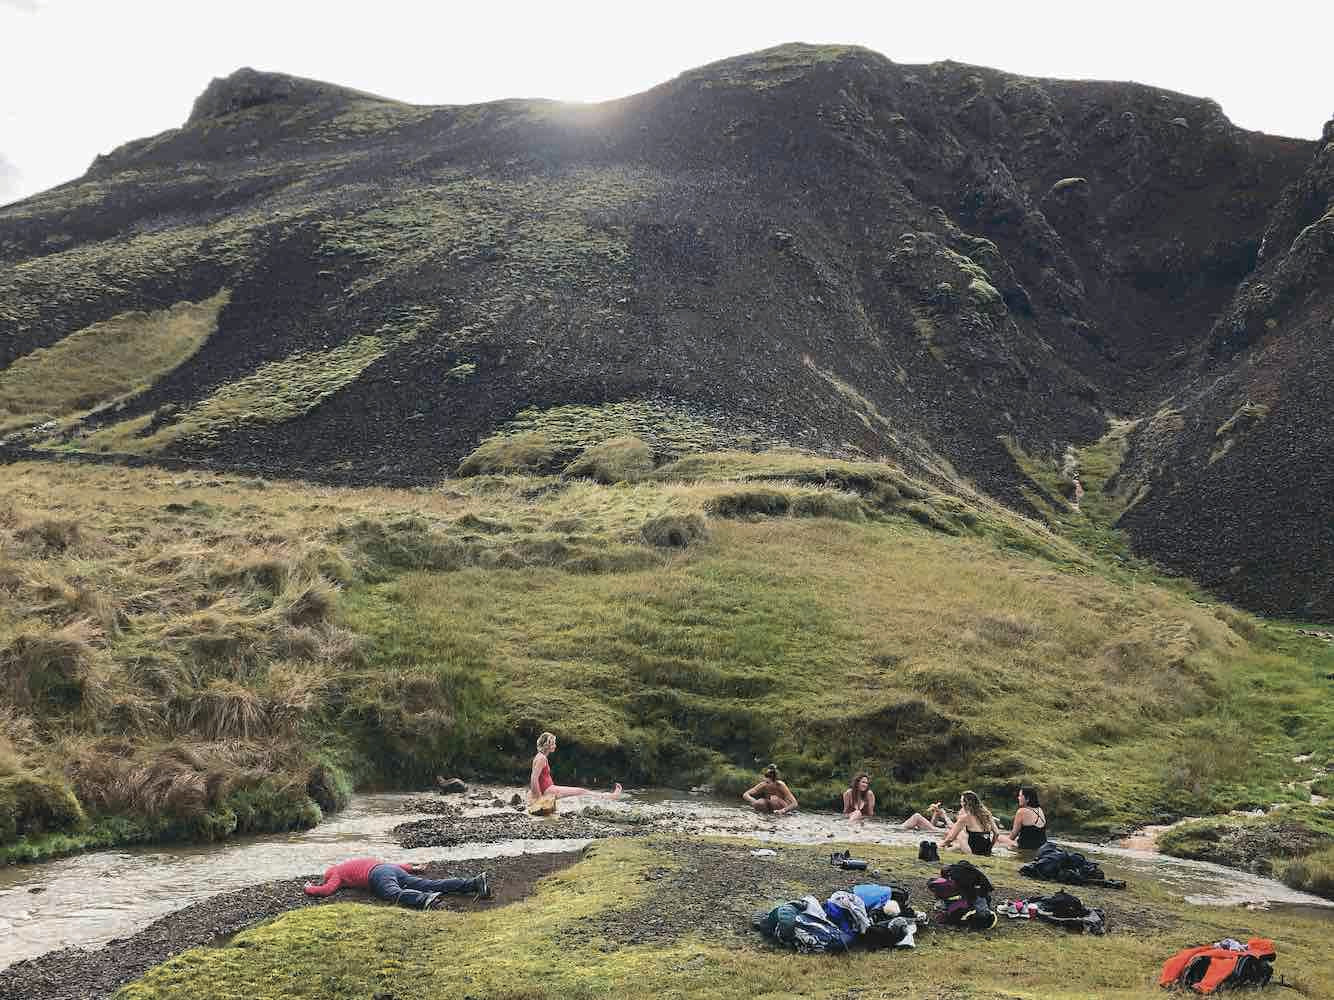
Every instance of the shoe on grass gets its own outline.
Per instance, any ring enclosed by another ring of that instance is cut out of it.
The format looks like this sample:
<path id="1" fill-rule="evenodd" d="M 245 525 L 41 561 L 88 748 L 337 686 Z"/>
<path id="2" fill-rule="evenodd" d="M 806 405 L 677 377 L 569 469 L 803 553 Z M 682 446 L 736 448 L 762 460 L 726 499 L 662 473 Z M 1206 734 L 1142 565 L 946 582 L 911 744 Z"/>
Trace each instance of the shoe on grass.
<path id="1" fill-rule="evenodd" d="M 474 899 L 477 900 L 489 899 L 493 898 L 494 894 L 489 884 L 488 874 L 485 871 L 474 878 Z"/>

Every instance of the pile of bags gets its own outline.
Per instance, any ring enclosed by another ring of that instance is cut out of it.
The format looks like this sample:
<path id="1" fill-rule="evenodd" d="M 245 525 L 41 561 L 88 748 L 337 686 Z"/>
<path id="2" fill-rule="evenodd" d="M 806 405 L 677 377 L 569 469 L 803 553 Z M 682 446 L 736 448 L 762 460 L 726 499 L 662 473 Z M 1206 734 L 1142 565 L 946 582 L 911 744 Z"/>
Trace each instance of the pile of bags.
<path id="1" fill-rule="evenodd" d="M 914 947 L 918 919 L 926 917 L 908 908 L 909 893 L 906 888 L 895 885 L 865 884 L 856 886 L 850 891 L 834 892 L 823 904 L 813 894 L 778 905 L 768 911 L 756 914 L 752 924 L 764 934 L 801 952 L 847 951 L 854 945 L 871 948 L 898 947 Z"/>
<path id="2" fill-rule="evenodd" d="M 927 888 L 938 901 L 934 917 L 935 922 L 948 926 L 957 926 L 978 930 L 986 930 L 995 926 L 998 919 L 991 903 L 992 884 L 982 871 L 968 861 L 959 861 L 942 868 L 939 876 L 928 880 Z"/>

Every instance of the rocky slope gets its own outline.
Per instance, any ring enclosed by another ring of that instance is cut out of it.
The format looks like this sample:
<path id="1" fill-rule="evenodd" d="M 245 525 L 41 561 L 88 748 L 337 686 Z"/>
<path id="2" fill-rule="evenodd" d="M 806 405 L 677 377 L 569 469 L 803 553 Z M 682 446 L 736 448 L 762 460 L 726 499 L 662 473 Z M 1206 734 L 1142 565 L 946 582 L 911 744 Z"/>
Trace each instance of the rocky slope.
<path id="1" fill-rule="evenodd" d="M 1307 171 L 1285 191 L 1266 224 L 1257 268 L 1245 279 L 1200 346 L 1192 379 L 1137 428 L 1121 488 L 1134 488 L 1141 499 L 1121 518 L 1143 548 L 1239 603 L 1302 617 L 1327 619 L 1334 614 L 1334 470 L 1334 442 L 1329 434 L 1334 407 L 1334 360 L 1329 349 L 1334 329 L 1334 121 L 1329 122 Z"/>
<path id="2" fill-rule="evenodd" d="M 349 481 L 428 482 L 448 473 L 488 434 L 538 429 L 559 439 L 562 460 L 584 445 L 631 430 L 650 441 L 657 459 L 702 446 L 785 442 L 830 452 L 889 456 L 921 475 L 967 478 L 1021 509 L 1023 477 L 1002 439 L 1050 456 L 1100 435 L 1109 413 L 1139 417 L 1168 395 L 1245 365 L 1227 319 L 1277 270 L 1322 192 L 1307 172 L 1315 145 L 1236 129 L 1213 102 L 1132 84 L 1037 80 L 954 63 L 904 67 L 863 49 L 790 45 L 702 67 L 643 94 L 595 106 L 512 100 L 471 107 L 416 107 L 313 81 L 245 70 L 211 84 L 182 128 L 128 144 L 97 161 L 84 178 L 0 211 L 0 379 L 0 429 L 12 442 L 104 452 L 136 452 Z M 114 329 L 134 350 L 150 328 L 163 360 L 56 405 L 29 390 L 43 368 L 108 368 L 87 353 Z M 1126 520 L 1145 549 L 1185 567 L 1204 521 L 1186 519 L 1157 478 Z M 1257 606 L 1327 608 L 1295 566 L 1234 590 Z M 1292 293 L 1273 366 L 1287 366 L 1307 348 L 1285 334 L 1305 322 L 1307 293 Z M 212 317 L 182 345 L 166 311 L 184 302 Z M 1256 577 L 1267 541 L 1259 534 L 1237 542 L 1248 555 L 1231 579 Z M 1245 448 L 1222 468 L 1246 468 Z"/>

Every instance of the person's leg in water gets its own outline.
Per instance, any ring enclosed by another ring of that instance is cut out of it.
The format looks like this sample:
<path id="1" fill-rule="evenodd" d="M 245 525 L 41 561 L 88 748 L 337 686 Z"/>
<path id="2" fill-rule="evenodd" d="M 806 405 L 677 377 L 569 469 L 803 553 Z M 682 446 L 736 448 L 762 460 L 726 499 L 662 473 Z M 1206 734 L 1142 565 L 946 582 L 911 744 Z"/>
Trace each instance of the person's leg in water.
<path id="1" fill-rule="evenodd" d="M 900 825 L 900 829 L 907 830 L 914 830 L 939 834 L 943 831 L 920 813 L 915 813 Z"/>
<path id="2" fill-rule="evenodd" d="M 614 788 L 611 792 L 599 792 L 586 788 L 571 786 L 550 785 L 543 794 L 554 796 L 558 799 L 583 795 L 590 795 L 611 798 L 619 797 L 622 793 L 622 787 L 621 783 L 615 783 Z"/>

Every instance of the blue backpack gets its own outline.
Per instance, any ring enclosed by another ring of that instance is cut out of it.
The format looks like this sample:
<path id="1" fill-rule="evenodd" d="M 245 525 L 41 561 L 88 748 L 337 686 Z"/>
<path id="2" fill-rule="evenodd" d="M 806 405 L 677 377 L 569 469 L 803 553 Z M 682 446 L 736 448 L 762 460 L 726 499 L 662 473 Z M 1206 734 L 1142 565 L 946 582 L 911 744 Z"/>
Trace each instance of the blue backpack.
<path id="1" fill-rule="evenodd" d="M 825 913 L 822 905 L 812 895 L 803 899 L 781 904 L 766 913 L 757 914 L 753 921 L 755 928 L 782 943 L 790 945 L 802 952 L 846 951 L 847 947 L 842 931 Z"/>

